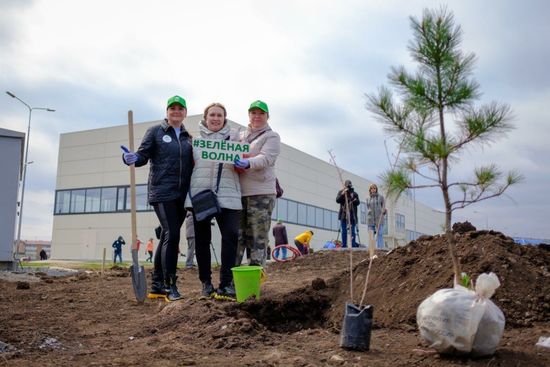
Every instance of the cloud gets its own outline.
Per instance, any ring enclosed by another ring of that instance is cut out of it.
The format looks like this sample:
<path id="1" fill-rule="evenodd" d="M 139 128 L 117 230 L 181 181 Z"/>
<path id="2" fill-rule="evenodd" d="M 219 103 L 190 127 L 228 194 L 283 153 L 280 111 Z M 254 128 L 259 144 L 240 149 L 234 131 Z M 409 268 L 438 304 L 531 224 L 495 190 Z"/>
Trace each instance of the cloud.
<path id="1" fill-rule="evenodd" d="M 125 124 L 127 110 L 133 109 L 136 121 L 150 121 L 164 117 L 164 104 L 169 95 L 180 94 L 188 100 L 189 114 L 201 114 L 204 106 L 215 100 L 224 103 L 232 120 L 246 125 L 248 104 L 255 99 L 267 100 L 271 111 L 270 123 L 286 143 L 328 162 L 328 148 L 333 150 L 341 167 L 375 181 L 388 164 L 383 143 L 393 144 L 365 107 L 365 93 L 373 93 L 384 83 L 391 66 L 402 65 L 414 69 L 406 47 L 411 36 L 408 16 L 420 17 L 424 7 L 437 8 L 441 4 L 432 0 L 387 2 L 352 0 L 343 4 L 326 0 L 260 2 L 249 0 L 195 2 L 165 1 L 160 4 L 143 1 L 111 1 L 77 2 L 68 0 L 0 2 L 0 84 L 34 106 L 56 108 L 56 113 L 34 112 L 32 121 L 29 174 L 28 181 L 29 195 L 54 190 L 59 133 Z M 518 204 L 501 198 L 477 209 L 490 213 L 493 224 L 505 223 L 516 232 L 531 231 L 550 237 L 548 230 L 539 231 L 548 203 L 539 182 L 550 182 L 546 143 L 550 127 L 546 104 L 550 96 L 549 78 L 546 72 L 550 51 L 543 42 L 550 37 L 550 26 L 546 20 L 550 4 L 543 0 L 531 1 L 528 6 L 491 0 L 482 2 L 470 0 L 448 5 L 464 32 L 464 51 L 475 52 L 479 59 L 473 77 L 481 83 L 482 103 L 494 100 L 511 104 L 517 129 L 491 146 L 467 152 L 452 171 L 457 178 L 471 173 L 471 163 L 495 162 L 505 170 L 518 169 L 527 176 L 526 183 L 511 191 Z M 24 106 L 4 95 L 0 100 L 0 126 L 26 132 L 28 114 Z M 440 208 L 440 193 L 431 191 L 421 200 Z M 524 221 L 514 223 L 515 205 L 529 213 Z M 50 221 L 52 209 L 45 210 L 40 216 Z M 37 227 L 34 232 L 24 227 L 25 234 L 45 232 Z"/>
<path id="2" fill-rule="evenodd" d="M 51 238 L 53 222 L 53 210 L 54 196 L 50 188 L 47 190 L 42 190 L 26 191 L 23 209 L 22 226 L 22 239 L 40 239 Z"/>

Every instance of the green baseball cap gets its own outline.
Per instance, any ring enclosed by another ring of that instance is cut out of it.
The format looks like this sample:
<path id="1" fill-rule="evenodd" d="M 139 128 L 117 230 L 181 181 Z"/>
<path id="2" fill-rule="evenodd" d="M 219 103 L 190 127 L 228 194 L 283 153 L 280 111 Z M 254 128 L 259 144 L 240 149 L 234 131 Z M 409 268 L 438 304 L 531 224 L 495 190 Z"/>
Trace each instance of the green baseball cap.
<path id="1" fill-rule="evenodd" d="M 176 103 L 181 105 L 182 107 L 186 108 L 186 103 L 185 99 L 177 95 L 168 99 L 167 104 L 167 108 L 168 108 L 174 104 Z"/>
<path id="2" fill-rule="evenodd" d="M 248 110 L 249 111 L 253 109 L 257 108 L 269 114 L 269 112 L 268 107 L 266 103 L 260 100 L 255 100 L 257 101 L 252 102 Z"/>

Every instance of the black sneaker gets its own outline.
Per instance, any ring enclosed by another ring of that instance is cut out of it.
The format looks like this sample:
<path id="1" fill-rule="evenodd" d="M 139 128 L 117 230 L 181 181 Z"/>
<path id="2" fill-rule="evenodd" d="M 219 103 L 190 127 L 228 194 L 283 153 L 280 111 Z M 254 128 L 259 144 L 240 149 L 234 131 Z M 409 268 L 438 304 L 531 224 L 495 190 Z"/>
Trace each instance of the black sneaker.
<path id="1" fill-rule="evenodd" d="M 169 293 L 166 295 L 166 299 L 171 302 L 171 301 L 175 301 L 179 300 L 183 298 L 179 292 L 176 285 L 171 285 Z"/>
<path id="2" fill-rule="evenodd" d="M 214 296 L 215 300 L 230 301 L 236 301 L 236 294 L 234 286 L 231 284 L 232 285 L 224 286 L 220 286 L 217 290 Z"/>
<path id="3" fill-rule="evenodd" d="M 169 276 L 170 281 L 169 288 L 166 298 L 169 301 L 176 301 L 182 299 L 182 297 L 177 288 L 176 282 L 177 280 L 177 276 L 173 275 Z"/>
<path id="4" fill-rule="evenodd" d="M 202 289 L 201 298 L 209 298 L 213 297 L 216 292 L 216 290 L 213 286 L 211 282 L 203 282 L 202 285 L 203 288 Z"/>
<path id="5" fill-rule="evenodd" d="M 151 288 L 146 298 L 153 299 L 157 299 L 159 298 L 166 299 L 166 297 L 167 293 L 163 282 L 158 280 L 154 275 L 152 283 Z"/>
<path id="6" fill-rule="evenodd" d="M 147 298 L 152 299 L 160 299 L 158 298 L 166 299 L 167 294 L 164 288 L 163 287 L 159 288 L 157 288 L 153 286 L 149 292 L 147 296 Z"/>

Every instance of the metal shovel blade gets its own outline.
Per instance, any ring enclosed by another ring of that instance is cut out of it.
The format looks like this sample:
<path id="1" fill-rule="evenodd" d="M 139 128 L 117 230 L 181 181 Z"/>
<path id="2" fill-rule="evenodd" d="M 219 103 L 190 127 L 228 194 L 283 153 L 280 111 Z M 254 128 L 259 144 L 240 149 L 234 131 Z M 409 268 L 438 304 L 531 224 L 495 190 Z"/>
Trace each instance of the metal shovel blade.
<path id="1" fill-rule="evenodd" d="M 131 275 L 133 288 L 137 301 L 141 303 L 145 300 L 146 296 L 147 285 L 145 276 L 144 267 L 139 265 L 138 260 L 138 249 L 132 249 L 132 257 L 133 263 L 130 267 L 130 271 Z"/>

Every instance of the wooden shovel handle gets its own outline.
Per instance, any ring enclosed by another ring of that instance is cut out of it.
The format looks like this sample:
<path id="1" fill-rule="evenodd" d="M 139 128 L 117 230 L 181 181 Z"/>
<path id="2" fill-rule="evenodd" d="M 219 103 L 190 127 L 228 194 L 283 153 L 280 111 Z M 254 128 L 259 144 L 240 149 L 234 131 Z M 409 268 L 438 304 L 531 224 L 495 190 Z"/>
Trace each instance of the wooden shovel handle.
<path id="1" fill-rule="evenodd" d="M 131 249 L 137 249 L 137 228 L 136 205 L 136 196 L 135 173 L 135 165 L 131 163 L 130 168 L 130 200 L 131 222 L 131 228 L 132 236 Z M 130 109 L 128 112 L 128 122 L 129 144 L 129 148 L 131 152 L 134 152 L 134 142 L 133 119 L 133 113 Z"/>

